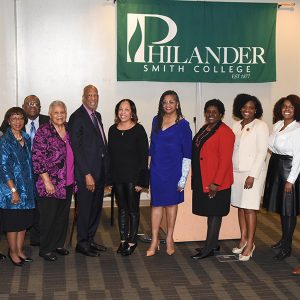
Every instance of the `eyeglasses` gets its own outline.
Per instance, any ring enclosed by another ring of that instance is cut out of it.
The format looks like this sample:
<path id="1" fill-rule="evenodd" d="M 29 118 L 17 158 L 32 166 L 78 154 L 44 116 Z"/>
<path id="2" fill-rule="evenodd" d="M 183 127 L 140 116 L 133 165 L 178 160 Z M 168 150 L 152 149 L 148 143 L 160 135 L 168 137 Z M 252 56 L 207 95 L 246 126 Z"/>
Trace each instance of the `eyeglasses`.
<path id="1" fill-rule="evenodd" d="M 12 117 L 10 118 L 10 122 L 24 121 L 24 117 L 22 116 L 18 117 Z"/>
<path id="2" fill-rule="evenodd" d="M 25 103 L 25 105 L 26 105 L 30 107 L 40 107 L 40 104 L 36 102 L 33 101 Z"/>

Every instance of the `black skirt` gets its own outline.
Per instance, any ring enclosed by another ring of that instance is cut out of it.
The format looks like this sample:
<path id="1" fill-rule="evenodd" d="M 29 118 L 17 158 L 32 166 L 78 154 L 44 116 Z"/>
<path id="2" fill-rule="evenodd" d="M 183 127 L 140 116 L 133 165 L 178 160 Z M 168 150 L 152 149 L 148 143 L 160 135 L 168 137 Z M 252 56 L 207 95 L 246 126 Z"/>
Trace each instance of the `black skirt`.
<path id="1" fill-rule="evenodd" d="M 217 192 L 215 197 L 210 199 L 208 193 L 204 193 L 203 190 L 202 179 L 199 158 L 199 150 L 194 148 L 193 146 L 192 173 L 192 210 L 193 214 L 201 216 L 225 216 L 229 214 L 230 208 L 231 192 L 231 188 L 223 190 Z"/>
<path id="2" fill-rule="evenodd" d="M 280 155 L 272 153 L 269 163 L 267 175 L 263 200 L 263 207 L 269 211 L 278 213 L 284 216 L 296 216 L 300 214 L 300 182 L 299 175 L 292 188 L 292 193 L 284 193 L 284 187 L 291 170 L 293 157 L 285 155 Z"/>
<path id="3" fill-rule="evenodd" d="M 1 211 L 2 216 L 1 220 L 2 224 L 2 231 L 5 232 L 17 232 L 25 230 L 32 226 L 33 222 L 34 214 L 34 209 L 2 209 L 2 213 Z"/>

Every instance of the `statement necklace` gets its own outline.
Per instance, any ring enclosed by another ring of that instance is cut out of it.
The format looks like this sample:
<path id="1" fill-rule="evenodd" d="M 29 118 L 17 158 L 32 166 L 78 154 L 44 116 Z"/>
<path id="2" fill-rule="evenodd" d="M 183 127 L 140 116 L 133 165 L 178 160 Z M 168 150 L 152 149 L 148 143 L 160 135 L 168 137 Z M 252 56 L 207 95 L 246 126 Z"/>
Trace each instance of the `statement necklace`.
<path id="1" fill-rule="evenodd" d="M 23 139 L 22 135 L 21 137 L 15 137 L 18 142 L 22 141 Z"/>

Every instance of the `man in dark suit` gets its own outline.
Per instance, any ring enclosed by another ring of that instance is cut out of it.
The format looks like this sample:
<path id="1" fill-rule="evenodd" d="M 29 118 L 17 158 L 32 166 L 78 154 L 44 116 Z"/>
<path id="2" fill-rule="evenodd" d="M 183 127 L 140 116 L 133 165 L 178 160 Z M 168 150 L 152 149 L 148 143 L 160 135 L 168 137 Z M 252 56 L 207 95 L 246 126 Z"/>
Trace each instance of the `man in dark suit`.
<path id="1" fill-rule="evenodd" d="M 104 132 L 100 114 L 96 110 L 98 106 L 99 97 L 97 87 L 89 85 L 84 88 L 82 100 L 83 104 L 70 116 L 69 123 L 69 130 L 71 139 L 71 143 L 75 159 L 75 176 L 78 187 L 77 197 L 78 201 L 77 238 L 77 242 L 76 251 L 85 255 L 95 257 L 100 255 L 99 251 L 106 251 L 106 247 L 95 243 L 94 238 L 99 223 L 103 200 L 105 178 L 107 170 L 107 143 Z"/>
<path id="2" fill-rule="evenodd" d="M 43 124 L 49 121 L 49 116 L 44 115 L 40 114 L 41 106 L 39 98 L 35 95 L 28 95 L 24 100 L 22 107 L 28 117 L 28 121 L 25 125 L 25 132 L 29 135 L 31 139 L 31 143 L 33 143 L 33 139 L 38 128 Z M 39 213 L 37 207 L 35 210 L 34 224 L 30 229 L 30 244 L 33 246 L 39 246 L 40 242 L 39 241 L 40 237 L 39 218 Z"/>

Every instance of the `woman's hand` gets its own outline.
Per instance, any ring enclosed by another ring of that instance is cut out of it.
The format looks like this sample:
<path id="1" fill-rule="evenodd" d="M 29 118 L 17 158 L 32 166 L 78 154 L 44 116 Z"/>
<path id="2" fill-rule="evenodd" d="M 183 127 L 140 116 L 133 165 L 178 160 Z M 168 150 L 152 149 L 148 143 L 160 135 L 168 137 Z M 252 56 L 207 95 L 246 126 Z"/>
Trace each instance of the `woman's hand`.
<path id="1" fill-rule="evenodd" d="M 20 197 L 17 191 L 16 192 L 12 192 L 12 199 L 11 200 L 12 204 L 18 204 L 20 201 Z"/>
<path id="2" fill-rule="evenodd" d="M 209 192 L 209 197 L 210 199 L 215 197 L 218 190 L 218 186 L 215 184 L 213 183 L 208 186 Z"/>
<path id="3" fill-rule="evenodd" d="M 251 189 L 253 187 L 254 181 L 254 177 L 248 176 L 245 181 L 244 188 L 245 189 Z"/>
<path id="4" fill-rule="evenodd" d="M 55 188 L 51 181 L 48 181 L 44 183 L 45 185 L 45 189 L 48 195 L 49 194 L 54 194 L 55 190 Z"/>
<path id="5" fill-rule="evenodd" d="M 135 186 L 135 190 L 136 192 L 140 192 L 142 189 L 143 188 L 139 186 Z"/>
<path id="6" fill-rule="evenodd" d="M 287 181 L 285 184 L 284 191 L 286 193 L 292 193 L 292 190 L 293 184 Z"/>

